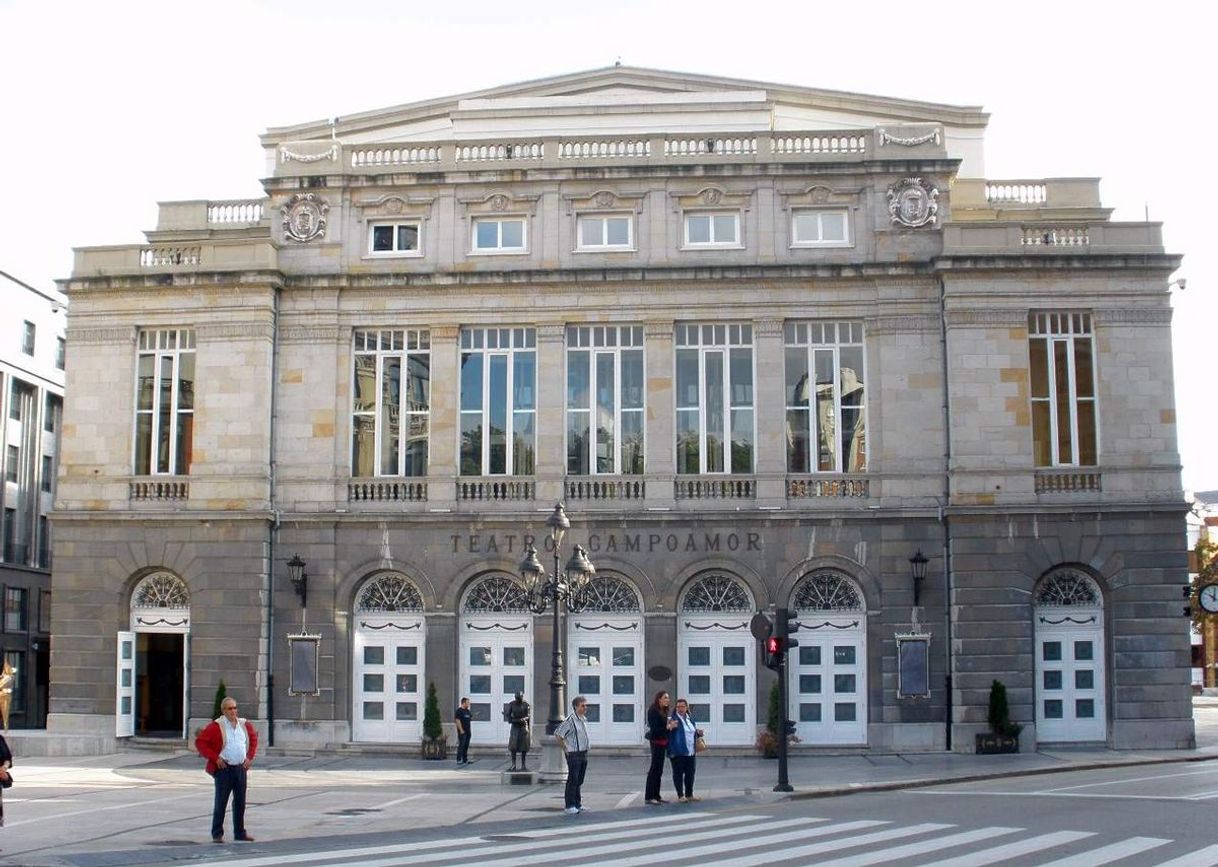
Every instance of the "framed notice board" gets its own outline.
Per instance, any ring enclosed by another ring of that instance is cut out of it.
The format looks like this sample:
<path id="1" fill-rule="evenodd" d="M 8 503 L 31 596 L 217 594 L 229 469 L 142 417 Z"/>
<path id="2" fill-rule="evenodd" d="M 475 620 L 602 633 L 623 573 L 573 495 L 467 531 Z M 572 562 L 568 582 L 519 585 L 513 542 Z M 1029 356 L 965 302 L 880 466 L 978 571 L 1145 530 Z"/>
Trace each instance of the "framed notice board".
<path id="1" fill-rule="evenodd" d="M 320 695 L 319 676 L 320 634 L 289 634 L 287 637 L 289 645 L 289 695 Z"/>
<path id="2" fill-rule="evenodd" d="M 898 664 L 898 698 L 928 698 L 930 694 L 929 683 L 929 643 L 932 636 L 928 633 L 897 634 Z"/>

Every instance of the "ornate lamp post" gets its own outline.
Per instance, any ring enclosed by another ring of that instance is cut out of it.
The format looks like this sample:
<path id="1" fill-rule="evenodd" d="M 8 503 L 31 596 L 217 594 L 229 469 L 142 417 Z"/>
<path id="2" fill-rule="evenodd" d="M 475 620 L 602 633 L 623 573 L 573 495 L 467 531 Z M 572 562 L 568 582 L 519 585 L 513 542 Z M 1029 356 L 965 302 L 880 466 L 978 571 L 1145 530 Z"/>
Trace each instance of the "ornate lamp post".
<path id="1" fill-rule="evenodd" d="M 579 611 L 586 602 L 589 584 L 595 569 L 582 546 L 576 545 L 564 569 L 561 565 L 561 544 L 570 523 L 560 502 L 546 521 L 554 556 L 553 574 L 547 576 L 533 545 L 528 545 L 520 569 L 520 578 L 529 598 L 530 609 L 540 615 L 552 606 L 552 653 L 549 712 L 542 747 L 541 782 L 561 782 L 566 776 L 565 760 L 550 737 L 566 715 L 566 683 L 562 647 L 564 635 L 562 613 L 564 604 L 569 611 Z"/>

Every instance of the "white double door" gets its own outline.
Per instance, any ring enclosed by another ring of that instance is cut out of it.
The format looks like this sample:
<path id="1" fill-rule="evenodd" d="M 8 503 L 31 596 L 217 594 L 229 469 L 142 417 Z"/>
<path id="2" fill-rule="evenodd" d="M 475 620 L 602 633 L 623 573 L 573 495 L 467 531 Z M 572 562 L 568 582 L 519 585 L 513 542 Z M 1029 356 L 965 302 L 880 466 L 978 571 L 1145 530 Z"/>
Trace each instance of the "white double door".
<path id="1" fill-rule="evenodd" d="M 754 742 L 756 723 L 756 678 L 757 644 L 748 631 L 746 621 L 723 623 L 723 617 L 699 619 L 682 616 L 680 626 L 677 694 L 672 696 L 674 704 L 679 696 L 687 699 L 697 725 L 705 731 L 708 745 L 750 745 Z"/>
<path id="2" fill-rule="evenodd" d="M 534 724 L 545 721 L 547 707 L 538 708 L 533 692 L 533 658 L 532 617 L 498 615 L 491 618 L 466 618 L 461 625 L 460 650 L 460 695 L 470 699 L 471 705 L 473 744 L 507 745 L 511 728 L 503 719 L 503 708 L 519 691 L 532 706 L 532 720 Z"/>
<path id="3" fill-rule="evenodd" d="M 419 742 L 422 738 L 422 722 L 425 694 L 425 623 L 423 617 L 397 614 L 382 616 L 361 615 L 357 624 L 354 643 L 353 712 L 352 739 L 357 742 L 380 743 L 402 743 Z"/>
<path id="4" fill-rule="evenodd" d="M 642 618 L 614 619 L 573 615 L 568 620 L 568 647 L 566 659 L 568 704 L 576 695 L 584 695 L 588 702 L 586 717 L 591 741 L 596 745 L 640 746 L 645 718 Z"/>
<path id="5" fill-rule="evenodd" d="M 809 630 L 807 622 L 798 633 L 799 646 L 792 649 L 788 656 L 790 718 L 796 722 L 796 733 L 803 743 L 811 745 L 857 745 L 867 743 L 867 711 L 865 627 L 860 617 L 846 618 L 817 618 L 817 625 Z"/>
<path id="6" fill-rule="evenodd" d="M 1038 612 L 1036 628 L 1036 712 L 1037 740 L 1043 742 L 1106 742 L 1107 736 L 1105 689 L 1104 638 L 1101 609 L 1086 613 L 1073 611 L 1060 614 Z"/>

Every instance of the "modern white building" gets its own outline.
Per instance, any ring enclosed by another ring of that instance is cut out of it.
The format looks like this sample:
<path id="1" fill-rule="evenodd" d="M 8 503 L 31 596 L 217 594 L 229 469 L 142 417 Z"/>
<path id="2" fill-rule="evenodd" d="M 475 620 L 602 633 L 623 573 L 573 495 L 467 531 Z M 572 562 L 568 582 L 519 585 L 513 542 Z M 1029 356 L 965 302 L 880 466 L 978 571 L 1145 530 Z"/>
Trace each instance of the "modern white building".
<path id="1" fill-rule="evenodd" d="M 990 179 L 984 174 L 982 109 L 616 66 L 266 131 L 264 199 L 165 203 L 144 244 L 82 249 L 63 288 L 72 300 L 64 457 L 57 507 L 51 729 L 99 736 L 184 735 L 209 712 L 220 680 L 272 730 L 276 744 L 417 743 L 426 685 L 435 682 L 445 711 L 469 695 L 484 744 L 507 740 L 497 709 L 517 690 L 545 717 L 552 623 L 532 613 L 517 576 L 529 542 L 544 550 L 545 519 L 560 500 L 573 520 L 566 545 L 583 544 L 597 568 L 588 604 L 564 625 L 569 691 L 587 694 L 597 742 L 637 747 L 645 706 L 660 688 L 687 697 L 716 747 L 752 744 L 773 682 L 747 626 L 753 612 L 775 605 L 797 609 L 802 626 L 790 673 L 790 708 L 805 749 L 974 749 L 994 679 L 1005 683 L 1026 742 L 1168 747 L 1192 745 L 1188 639 L 1179 608 L 1187 570 L 1172 383 L 1168 281 L 1180 258 L 1164 252 L 1158 223 L 1113 223 L 1094 178 Z M 304 562 L 304 594 L 288 580 L 292 557 Z"/>

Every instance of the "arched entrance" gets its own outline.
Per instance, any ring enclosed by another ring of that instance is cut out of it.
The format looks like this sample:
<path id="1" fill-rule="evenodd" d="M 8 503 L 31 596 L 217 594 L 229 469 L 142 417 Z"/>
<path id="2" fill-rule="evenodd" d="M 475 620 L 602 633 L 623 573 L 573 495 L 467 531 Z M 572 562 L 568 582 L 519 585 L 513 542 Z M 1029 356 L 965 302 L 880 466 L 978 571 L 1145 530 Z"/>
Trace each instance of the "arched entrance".
<path id="1" fill-rule="evenodd" d="M 118 632 L 116 684 L 116 736 L 185 737 L 189 711 L 189 661 L 191 617 L 189 592 L 182 579 L 168 572 L 161 571 L 148 574 L 136 584 L 131 596 L 129 630 Z"/>
<path id="2" fill-rule="evenodd" d="M 544 718 L 545 711 L 537 708 L 533 695 L 533 617 L 529 610 L 527 595 L 515 579 L 503 573 L 491 573 L 478 578 L 468 588 L 461 606 L 460 643 L 460 694 L 471 699 L 472 720 L 481 724 L 475 730 L 476 743 L 507 745 L 510 727 L 503 721 L 502 708 L 519 691 L 533 706 L 533 721 Z"/>
<path id="3" fill-rule="evenodd" d="M 798 735 L 803 742 L 814 745 L 866 744 L 868 712 L 866 681 L 867 661 L 865 606 L 862 593 L 850 578 L 834 570 L 821 569 L 804 576 L 795 586 L 790 605 L 799 612 L 800 631 L 796 634 L 800 645 L 789 655 L 789 693 Z"/>
<path id="4" fill-rule="evenodd" d="M 1034 612 L 1037 740 L 1041 742 L 1107 742 L 1104 619 L 1102 594 L 1097 583 L 1078 569 L 1056 569 L 1041 580 L 1034 594 Z"/>
<path id="5" fill-rule="evenodd" d="M 615 574 L 598 572 L 590 581 L 588 601 L 581 610 L 569 615 L 567 657 L 569 698 L 581 693 L 588 698 L 587 718 L 590 737 L 595 744 L 638 746 L 643 721 L 644 687 L 643 669 L 644 649 L 642 606 L 638 592 L 630 583 Z"/>
<path id="6" fill-rule="evenodd" d="M 686 589 L 679 602 L 678 695 L 688 699 L 695 718 L 705 731 L 709 743 L 717 745 L 745 745 L 753 743 L 756 723 L 756 647 L 747 624 L 755 608 L 752 595 L 740 579 L 721 571 L 699 575 Z"/>
<path id="7" fill-rule="evenodd" d="M 402 573 L 385 572 L 367 579 L 357 593 L 353 607 L 354 623 L 352 738 L 358 742 L 396 743 L 421 741 L 424 688 L 426 623 L 422 598 L 415 584 Z"/>

